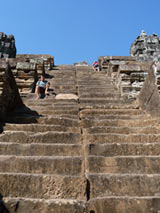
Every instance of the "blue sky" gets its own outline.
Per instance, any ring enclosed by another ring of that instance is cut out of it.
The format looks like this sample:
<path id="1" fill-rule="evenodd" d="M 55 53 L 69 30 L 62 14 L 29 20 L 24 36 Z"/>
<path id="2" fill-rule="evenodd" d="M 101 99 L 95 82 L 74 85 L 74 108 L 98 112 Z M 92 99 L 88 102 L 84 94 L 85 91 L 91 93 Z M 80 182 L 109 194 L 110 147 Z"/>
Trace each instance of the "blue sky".
<path id="1" fill-rule="evenodd" d="M 148 35 L 155 33 L 160 36 L 160 29 L 159 24 L 160 18 L 160 14 L 159 10 L 160 6 L 160 0 L 107 0 L 5 0 L 0 2 L 1 4 L 0 21 L 0 32 L 4 32 L 6 34 L 13 34 L 16 40 L 17 54 L 24 54 L 28 53 L 37 54 L 50 54 L 54 56 L 56 64 L 70 64 L 81 61 L 88 61 L 90 64 L 100 56 L 107 55 L 129 55 L 129 49 L 131 44 L 144 28 Z"/>

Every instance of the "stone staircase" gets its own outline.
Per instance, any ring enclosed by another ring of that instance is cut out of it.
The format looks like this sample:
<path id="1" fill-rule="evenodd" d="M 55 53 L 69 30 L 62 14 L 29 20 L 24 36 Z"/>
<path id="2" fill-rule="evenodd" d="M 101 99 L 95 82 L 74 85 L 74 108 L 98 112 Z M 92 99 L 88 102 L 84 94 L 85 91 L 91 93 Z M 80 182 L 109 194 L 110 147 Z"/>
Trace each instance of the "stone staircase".
<path id="1" fill-rule="evenodd" d="M 159 203 L 160 193 L 159 182 L 160 160 L 159 156 L 160 152 L 159 147 L 160 135 L 159 122 L 148 115 L 146 115 L 138 109 L 128 100 L 121 99 L 119 95 L 108 80 L 104 76 L 103 72 L 91 74 L 91 71 L 83 71 L 77 70 L 79 82 L 79 86 L 80 104 L 84 107 L 80 112 L 81 125 L 83 138 L 83 143 L 85 147 L 85 167 L 86 177 L 88 181 L 89 189 L 88 200 L 90 212 L 121 213 L 123 212 L 128 213 L 132 212 L 136 213 L 145 212 L 145 213 L 156 212 L 160 209 Z M 94 88 L 98 88 L 101 95 L 97 97 L 97 90 Z M 94 86 L 87 86 L 87 81 L 90 85 Z M 80 89 L 83 85 L 82 91 Z"/>
<path id="2" fill-rule="evenodd" d="M 78 96 L 78 100 L 70 98 L 68 99 L 57 99 L 53 94 L 47 97 L 39 100 L 25 98 L 24 102 L 31 110 L 35 110 L 38 114 L 34 113 L 30 114 L 23 112 L 18 112 L 12 116 L 8 117 L 7 122 L 3 128 L 3 132 L 0 136 L 0 192 L 4 197 L 4 202 L 10 213 L 53 213 L 126 213 L 155 213 L 160 211 L 160 177 L 159 173 L 160 169 L 160 143 L 160 125 L 158 120 L 144 113 L 135 107 L 131 100 L 125 100 L 121 98 L 119 93 L 106 76 L 105 72 L 94 72 L 91 67 L 79 66 L 60 66 L 54 70 L 47 72 L 55 77 L 49 80 L 56 93 L 73 94 Z"/>

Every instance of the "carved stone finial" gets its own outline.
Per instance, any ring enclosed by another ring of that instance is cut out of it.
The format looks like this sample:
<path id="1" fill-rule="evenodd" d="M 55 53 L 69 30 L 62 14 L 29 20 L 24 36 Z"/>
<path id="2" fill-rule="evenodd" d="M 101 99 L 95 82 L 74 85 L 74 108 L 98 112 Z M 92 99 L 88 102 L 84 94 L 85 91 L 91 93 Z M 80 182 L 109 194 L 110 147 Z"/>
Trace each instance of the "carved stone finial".
<path id="1" fill-rule="evenodd" d="M 143 30 L 142 29 L 140 36 L 143 37 L 147 36 L 146 32 Z"/>
<path id="2" fill-rule="evenodd" d="M 130 54 L 131 56 L 135 56 L 137 60 L 141 61 L 145 60 L 146 61 L 160 61 L 160 38 L 155 34 L 154 34 L 147 36 L 146 32 L 143 30 L 142 30 L 140 35 L 137 38 L 132 44 L 130 48 Z"/>

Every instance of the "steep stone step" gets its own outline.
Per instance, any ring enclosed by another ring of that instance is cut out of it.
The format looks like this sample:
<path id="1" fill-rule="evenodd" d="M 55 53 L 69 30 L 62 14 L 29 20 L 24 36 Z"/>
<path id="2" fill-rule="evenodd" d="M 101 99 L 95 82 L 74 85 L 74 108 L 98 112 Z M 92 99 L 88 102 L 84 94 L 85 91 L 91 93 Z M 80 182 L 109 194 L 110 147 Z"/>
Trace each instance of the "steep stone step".
<path id="1" fill-rule="evenodd" d="M 61 112 L 67 114 L 67 113 L 70 114 L 77 114 L 79 110 L 78 105 L 62 105 L 60 109 L 60 107 L 56 105 L 51 105 L 53 106 L 47 106 L 47 110 L 53 111 L 53 114 L 61 114 Z M 37 111 L 41 110 L 43 109 L 44 111 L 44 106 L 38 105 L 39 106 L 34 105 L 36 106 L 32 106 L 31 109 Z"/>
<path id="2" fill-rule="evenodd" d="M 69 74 L 61 73 L 57 74 L 59 73 L 56 74 L 52 73 L 54 74 L 54 78 L 52 78 L 52 82 L 58 80 L 56 81 L 62 82 L 60 81 L 64 81 L 68 79 L 70 81 L 75 81 L 76 79 L 75 73 L 71 75 Z"/>
<path id="3" fill-rule="evenodd" d="M 127 110 L 121 109 L 84 109 L 80 111 L 80 115 L 85 115 L 87 116 L 92 115 L 90 116 L 95 115 L 95 116 L 98 115 L 96 116 L 103 115 L 113 114 L 120 115 L 140 115 L 144 113 L 141 110 L 137 109 L 125 109 Z M 146 118 L 148 116 L 151 117 L 150 115 L 145 115 Z"/>
<path id="4" fill-rule="evenodd" d="M 11 173 L 16 173 L 45 174 L 67 175 L 80 175 L 82 171 L 82 158 L 80 157 L 73 157 L 65 156 L 67 157 L 62 156 L 60 157 L 54 156 L 56 157 L 48 156 L 0 156 L 0 171 L 6 173 L 4 172 Z"/>
<path id="5" fill-rule="evenodd" d="M 106 127 L 100 126 L 102 127 L 96 127 L 84 128 L 83 131 L 84 134 L 97 134 L 101 133 L 99 134 L 109 133 L 126 134 L 141 134 L 139 133 L 144 134 L 160 134 L 160 130 L 159 126 L 157 127 L 158 126 L 151 127 L 153 126 L 147 127 L 117 127 Z"/>
<path id="6" fill-rule="evenodd" d="M 63 113 L 65 114 L 56 115 L 56 117 L 61 117 L 74 119 L 78 119 L 80 117 L 78 115 L 68 114 L 67 114 Z M 43 111 L 38 111 L 39 114 L 44 116 L 53 115 L 55 115 L 51 112 L 53 111 L 41 110 Z"/>
<path id="7" fill-rule="evenodd" d="M 115 114 L 111 114 L 111 113 L 107 115 L 83 115 L 83 114 L 79 117 L 82 119 L 84 119 L 93 120 L 91 119 L 96 120 L 100 120 L 98 121 L 103 120 L 121 120 L 119 119 L 124 120 L 135 120 L 143 118 L 143 116 L 139 115 L 131 115 L 119 114 L 121 115 Z"/>
<path id="8" fill-rule="evenodd" d="M 159 156 L 160 154 L 160 143 L 120 143 L 115 143 L 103 144 L 99 144 L 91 143 L 86 146 L 86 150 L 89 155 L 104 156 L 104 157 L 115 156 L 127 156 L 132 155 L 136 156 L 143 155 L 148 155 Z"/>
<path id="9" fill-rule="evenodd" d="M 98 104 L 98 102 L 96 103 L 80 103 L 80 109 L 90 109 L 88 108 L 95 109 L 135 109 L 138 108 L 131 103 L 133 102 L 129 100 L 125 102 L 127 103 L 126 104 L 122 102 L 119 103 L 117 100 L 117 103 L 113 103 L 114 99 L 112 102 L 101 103 Z"/>
<path id="10" fill-rule="evenodd" d="M 73 86 L 75 89 L 76 85 L 76 82 L 70 81 L 69 82 L 66 78 L 66 81 L 62 82 L 56 82 L 58 81 L 53 82 L 54 88 L 57 88 L 55 87 L 60 85 L 63 86 L 68 86 L 66 85 Z"/>
<path id="11" fill-rule="evenodd" d="M 77 144 L 48 144 L 40 143 L 36 144 L 36 143 L 29 144 L 25 144 L 6 142 L 1 142 L 0 145 L 0 155 L 7 155 L 26 156 L 81 156 L 82 154 L 82 146 Z"/>
<path id="12" fill-rule="evenodd" d="M 112 104 L 117 104 L 121 105 L 119 104 L 124 104 L 126 101 L 122 99 L 119 99 L 115 97 L 116 98 L 109 99 L 111 98 L 79 98 L 80 103 L 95 104 L 109 104 L 107 103 Z"/>
<path id="13" fill-rule="evenodd" d="M 111 94 L 110 92 L 101 92 L 97 93 L 99 92 L 91 93 L 87 92 L 89 93 L 82 93 L 80 96 L 80 98 L 90 98 L 88 99 L 93 98 L 111 98 L 109 99 L 119 98 L 120 97 L 119 93 L 115 93 L 117 92 Z"/>
<path id="14" fill-rule="evenodd" d="M 57 89 L 55 90 L 56 94 L 73 94 L 77 95 L 77 90 L 75 89 L 67 89 L 69 90 L 63 89 Z"/>
<path id="15" fill-rule="evenodd" d="M 99 81 L 101 84 L 101 82 L 105 82 L 106 84 L 106 82 L 107 81 L 107 84 L 108 82 L 107 80 L 108 80 L 109 79 L 106 80 L 106 79 L 103 75 L 98 75 L 97 77 L 97 75 L 92 73 L 92 75 L 84 74 L 84 73 L 81 75 L 78 73 L 77 77 L 78 76 L 77 80 L 78 78 L 78 82 L 84 81 L 88 81 L 86 80 L 91 81 Z M 109 82 L 109 83 L 111 84 L 111 82 Z"/>
<path id="16" fill-rule="evenodd" d="M 44 132 L 51 131 L 55 132 L 53 131 L 60 132 L 69 132 L 80 133 L 80 128 L 76 127 L 67 127 L 59 125 L 53 125 L 41 124 L 43 125 L 39 124 L 5 124 L 5 126 L 3 128 L 4 131 L 10 130 L 11 131 L 28 131 L 36 133 L 37 132 Z"/>
<path id="17" fill-rule="evenodd" d="M 81 142 L 81 135 L 78 133 L 57 132 L 52 132 L 38 133 L 19 131 L 4 131 L 0 136 L 0 142 L 8 142 L 23 143 L 59 143 L 76 144 L 80 144 Z"/>
<path id="18" fill-rule="evenodd" d="M 91 86 L 87 85 L 87 86 L 82 85 L 78 85 L 78 88 L 80 95 L 83 91 L 83 93 L 86 92 L 84 93 L 89 92 L 117 92 L 117 90 L 111 85 L 107 85 L 109 86 L 105 85 L 106 86 L 102 85 L 101 86 L 99 85 L 89 85 Z"/>
<path id="19" fill-rule="evenodd" d="M 153 119 L 143 119 L 145 120 L 141 119 L 128 120 L 120 119 L 111 119 L 105 120 L 107 119 L 102 120 L 98 120 L 94 119 L 93 120 L 89 119 L 85 119 L 81 120 L 81 124 L 80 122 L 81 127 L 86 128 L 94 126 L 110 126 L 123 127 L 121 126 L 126 127 L 137 127 L 152 126 L 156 126 L 158 123 L 157 119 L 151 118 Z"/>
<path id="20" fill-rule="evenodd" d="M 90 78 L 83 80 L 78 80 L 77 83 L 79 85 L 88 85 L 86 86 L 91 85 L 89 86 L 94 85 L 106 85 L 106 81 L 105 80 L 101 80 L 97 79 L 98 80 L 88 79 Z"/>
<path id="21" fill-rule="evenodd" d="M 158 156 L 123 156 L 109 157 L 89 156 L 88 159 L 88 165 L 87 172 L 90 173 L 122 173 L 120 174 L 126 173 L 145 174 L 159 174 L 160 170 L 160 157 Z"/>
<path id="22" fill-rule="evenodd" d="M 63 91 L 68 90 L 66 91 L 70 90 L 73 90 L 74 92 L 75 88 L 76 90 L 75 85 L 53 85 L 53 87 L 57 93 L 57 90 L 65 90 Z"/>
<path id="23" fill-rule="evenodd" d="M 107 134 L 92 134 L 84 135 L 82 139 L 88 143 L 116 143 L 114 142 L 119 143 L 151 143 L 160 142 L 160 134 L 124 134 L 108 133 L 109 134 L 105 133 Z"/>
<path id="24" fill-rule="evenodd" d="M 9 211 L 11 213 L 15 213 L 15 210 L 18 202 L 18 206 L 17 211 L 19 213 L 21 212 L 26 213 L 32 212 L 37 213 L 46 213 L 44 212 L 53 213 L 72 213 L 74 212 L 79 213 L 83 213 L 87 212 L 86 202 L 85 201 L 68 199 L 36 199 L 20 197 L 5 197 L 4 200 L 5 205 Z"/>
<path id="25" fill-rule="evenodd" d="M 64 117 L 60 118 L 62 117 L 57 118 L 59 117 L 49 116 L 47 117 L 40 117 L 38 120 L 39 123 L 42 124 L 46 124 L 59 125 L 67 127 L 79 127 L 79 121 L 78 119 L 64 118 L 66 117 L 62 118 Z"/>
<path id="26" fill-rule="evenodd" d="M 77 100 L 72 100 L 74 99 L 68 100 L 64 100 L 66 99 L 60 100 L 45 99 L 38 99 L 38 102 L 33 99 L 34 100 L 30 99 L 25 102 L 25 103 L 30 106 L 35 105 L 45 106 L 47 107 L 48 105 L 53 106 L 57 104 L 64 104 L 62 105 L 67 104 L 77 104 Z"/>
<path id="27" fill-rule="evenodd" d="M 88 179 L 90 183 L 90 198 L 102 197 L 111 196 L 154 196 L 159 195 L 160 185 L 159 186 L 160 175 L 158 174 L 129 174 L 88 174 Z"/>
<path id="28" fill-rule="evenodd" d="M 81 176 L 50 175 L 44 174 L 46 175 L 34 174 L 29 174 L 9 173 L 0 173 L 0 177 L 1 193 L 5 197 L 14 197 L 33 198 L 54 199 L 70 199 L 85 200 L 86 196 L 85 198 L 86 180 Z"/>
<path id="29" fill-rule="evenodd" d="M 78 119 L 69 118 L 61 117 L 57 117 L 49 115 L 47 116 L 24 116 L 20 115 L 22 116 L 17 116 L 7 117 L 6 119 L 6 123 L 23 124 L 29 124 L 33 123 L 44 124 L 59 125 L 67 127 L 73 127 L 71 126 L 77 127 L 79 126 L 79 122 Z"/>
<path id="30" fill-rule="evenodd" d="M 91 199 L 89 202 L 89 206 L 90 212 L 92 211 L 98 213 L 142 213 L 154 213 L 159 211 L 160 209 L 159 202 L 160 204 L 160 196 L 148 196 L 144 197 L 132 196 L 134 197 L 128 196 L 109 196 L 107 197 Z"/>

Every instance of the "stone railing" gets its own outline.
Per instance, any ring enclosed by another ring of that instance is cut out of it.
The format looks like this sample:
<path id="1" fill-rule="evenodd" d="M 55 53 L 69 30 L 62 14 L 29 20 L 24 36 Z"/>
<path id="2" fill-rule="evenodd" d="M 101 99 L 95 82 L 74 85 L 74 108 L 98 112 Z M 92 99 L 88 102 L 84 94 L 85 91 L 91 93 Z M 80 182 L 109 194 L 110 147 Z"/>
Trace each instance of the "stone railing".
<path id="1" fill-rule="evenodd" d="M 160 97 L 158 88 L 157 83 L 157 77 L 155 72 L 153 68 L 153 65 L 151 65 L 149 71 L 148 69 L 148 74 L 146 79 L 140 92 L 138 96 L 137 97 L 137 103 L 141 109 L 148 112 L 154 116 L 159 117 L 160 113 Z"/>
<path id="2" fill-rule="evenodd" d="M 136 98 L 140 91 L 148 74 L 148 70 L 150 69 L 151 63 L 149 62 L 144 63 L 140 62 L 141 63 L 136 62 L 138 63 L 133 63 L 121 64 L 118 66 L 118 70 L 116 75 L 113 80 L 113 83 L 116 85 L 120 92 L 122 96 L 124 96 L 128 98 Z"/>
<path id="3" fill-rule="evenodd" d="M 98 56 L 98 61 L 100 70 L 106 71 L 106 73 L 111 65 L 112 62 L 114 66 L 115 65 L 117 64 L 118 65 L 122 63 L 122 64 L 130 61 L 136 61 L 135 57 L 127 56 L 100 56 L 99 58 Z"/>
<path id="4" fill-rule="evenodd" d="M 3 120 L 5 117 L 7 112 L 11 112 L 16 108 L 23 106 L 23 103 L 19 94 L 19 93 L 14 77 L 8 62 L 1 61 L 0 64 L 0 120 Z"/>
<path id="5" fill-rule="evenodd" d="M 135 57 L 125 56 L 107 56 L 105 57 L 99 57 L 100 69 L 103 71 L 105 71 L 107 76 L 113 83 L 118 89 L 121 94 L 121 96 L 128 98 L 136 98 L 139 93 L 143 85 L 151 65 L 154 61 L 136 61 Z M 159 75 L 157 82 L 160 84 L 160 75 Z M 157 71 L 157 75 L 158 73 L 160 74 L 160 72 Z M 159 84 L 159 87 L 160 89 L 160 85 Z"/>

